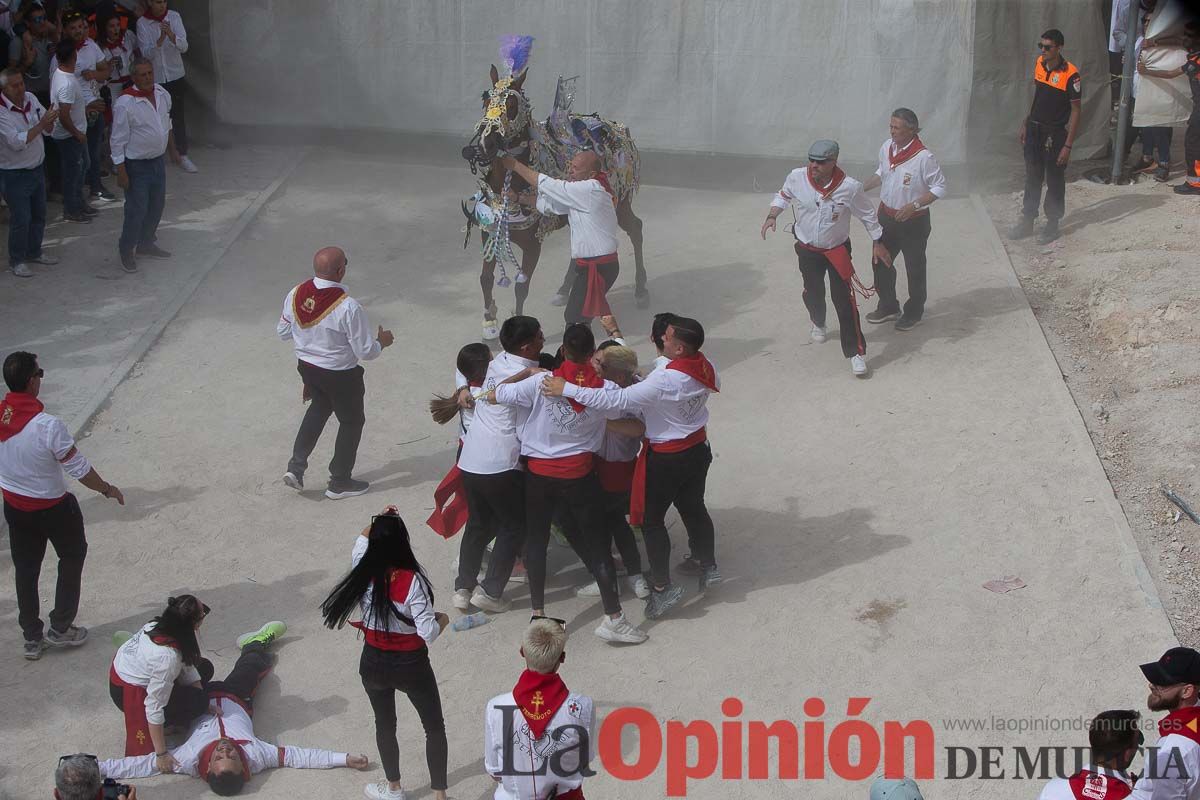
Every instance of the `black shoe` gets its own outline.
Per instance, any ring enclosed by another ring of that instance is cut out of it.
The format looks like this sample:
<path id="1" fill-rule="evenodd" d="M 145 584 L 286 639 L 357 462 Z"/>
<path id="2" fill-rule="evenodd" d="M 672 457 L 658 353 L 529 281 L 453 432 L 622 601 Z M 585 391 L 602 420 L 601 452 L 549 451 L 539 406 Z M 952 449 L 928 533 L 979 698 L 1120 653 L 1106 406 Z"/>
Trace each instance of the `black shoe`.
<path id="1" fill-rule="evenodd" d="M 703 593 L 708 587 L 723 583 L 723 577 L 718 567 L 714 564 L 705 568 L 704 572 L 699 579 L 699 591 Z"/>
<path id="2" fill-rule="evenodd" d="M 1010 230 L 1008 238 L 1012 240 L 1018 240 L 1026 238 L 1032 235 L 1034 231 L 1034 221 L 1032 217 L 1023 216 L 1021 220 Z"/>
<path id="3" fill-rule="evenodd" d="M 137 255 L 160 259 L 166 259 L 172 256 L 171 252 L 165 250 L 159 247 L 155 244 L 137 246 L 136 251 Z"/>
<path id="4" fill-rule="evenodd" d="M 867 314 L 865 318 L 868 323 L 875 324 L 879 324 L 900 318 L 900 310 L 890 310 L 878 309 Z"/>
<path id="5" fill-rule="evenodd" d="M 333 500 L 357 496 L 364 494 L 369 490 L 369 482 L 356 480 L 352 479 L 335 481 L 331 480 L 325 493 L 326 497 Z"/>
<path id="6" fill-rule="evenodd" d="M 1185 182 L 1174 187 L 1174 193 L 1182 195 L 1200 195 L 1200 185 L 1193 184 L 1189 181 L 1185 181 Z"/>
<path id="7" fill-rule="evenodd" d="M 92 192 L 91 196 L 104 201 L 115 201 L 118 197 L 105 187 L 101 186 L 101 188 L 97 191 Z"/>
<path id="8" fill-rule="evenodd" d="M 676 571 L 683 575 L 694 576 L 699 576 L 703 574 L 705 569 L 703 565 L 695 558 L 690 554 L 685 554 L 684 559 L 676 566 Z"/>
<path id="9" fill-rule="evenodd" d="M 894 327 L 896 331 L 908 331 L 915 327 L 920 323 L 920 319 L 915 319 L 902 316 L 896 323 Z"/>
<path id="10" fill-rule="evenodd" d="M 645 618 L 656 619 L 661 617 L 678 605 L 683 596 L 683 588 L 677 584 L 671 584 L 661 590 L 652 589 L 650 596 L 646 601 L 645 612 Z"/>
<path id="11" fill-rule="evenodd" d="M 92 221 L 91 217 L 82 214 L 64 213 L 63 220 L 68 222 L 86 224 Z"/>
<path id="12" fill-rule="evenodd" d="M 1049 220 L 1046 224 L 1042 232 L 1038 238 L 1038 242 L 1044 245 L 1052 242 L 1059 238 L 1060 234 L 1059 228 L 1057 220 Z"/>
<path id="13" fill-rule="evenodd" d="M 125 272 L 130 273 L 134 273 L 138 272 L 138 268 L 135 256 L 131 253 L 120 253 L 120 261 Z"/>
<path id="14" fill-rule="evenodd" d="M 99 210 L 89 205 L 85 204 L 82 208 L 82 214 L 89 217 L 93 217 L 99 215 Z"/>

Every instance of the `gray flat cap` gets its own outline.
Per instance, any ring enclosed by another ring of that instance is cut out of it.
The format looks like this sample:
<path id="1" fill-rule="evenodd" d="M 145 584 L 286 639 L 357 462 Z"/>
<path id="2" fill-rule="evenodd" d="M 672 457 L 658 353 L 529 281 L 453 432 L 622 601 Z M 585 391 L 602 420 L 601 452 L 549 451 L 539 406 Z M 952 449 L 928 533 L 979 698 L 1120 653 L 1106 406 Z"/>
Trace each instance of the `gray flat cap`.
<path id="1" fill-rule="evenodd" d="M 808 156 L 810 160 L 823 161 L 837 158 L 839 154 L 839 144 L 835 141 L 822 139 L 814 142 L 809 149 Z"/>

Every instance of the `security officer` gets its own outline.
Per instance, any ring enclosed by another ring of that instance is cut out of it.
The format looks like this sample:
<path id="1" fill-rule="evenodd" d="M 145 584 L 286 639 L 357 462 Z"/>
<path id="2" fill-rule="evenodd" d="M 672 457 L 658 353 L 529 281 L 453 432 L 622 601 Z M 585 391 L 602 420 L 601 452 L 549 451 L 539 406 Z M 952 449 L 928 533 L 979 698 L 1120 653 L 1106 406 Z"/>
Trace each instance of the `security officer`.
<path id="1" fill-rule="evenodd" d="M 1020 138 L 1024 151 L 1026 174 L 1022 219 L 1010 233 L 1010 239 L 1023 239 L 1032 234 L 1041 198 L 1043 178 L 1046 186 L 1046 195 L 1043 209 L 1048 222 L 1038 240 L 1045 245 L 1059 237 L 1058 223 L 1065 211 L 1065 167 L 1069 159 L 1080 115 L 1081 85 L 1078 69 L 1062 57 L 1061 50 L 1065 41 L 1062 31 L 1051 29 L 1042 34 L 1038 47 L 1043 54 L 1035 62 L 1035 95 L 1030 112 L 1021 127 Z"/>

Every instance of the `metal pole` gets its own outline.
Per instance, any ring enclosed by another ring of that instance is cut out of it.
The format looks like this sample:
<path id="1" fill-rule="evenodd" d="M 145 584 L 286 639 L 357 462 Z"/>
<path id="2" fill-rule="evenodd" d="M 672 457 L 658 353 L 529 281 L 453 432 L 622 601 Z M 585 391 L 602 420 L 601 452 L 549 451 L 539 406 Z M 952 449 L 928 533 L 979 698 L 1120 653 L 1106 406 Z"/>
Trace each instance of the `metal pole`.
<path id="1" fill-rule="evenodd" d="M 1117 183 L 1122 176 L 1123 168 L 1125 144 L 1129 126 L 1131 113 L 1130 104 L 1133 77 L 1136 66 L 1135 57 L 1135 48 L 1141 15 L 1140 0 L 1130 0 L 1126 23 L 1126 38 L 1121 88 L 1111 178 L 1112 183 Z"/>

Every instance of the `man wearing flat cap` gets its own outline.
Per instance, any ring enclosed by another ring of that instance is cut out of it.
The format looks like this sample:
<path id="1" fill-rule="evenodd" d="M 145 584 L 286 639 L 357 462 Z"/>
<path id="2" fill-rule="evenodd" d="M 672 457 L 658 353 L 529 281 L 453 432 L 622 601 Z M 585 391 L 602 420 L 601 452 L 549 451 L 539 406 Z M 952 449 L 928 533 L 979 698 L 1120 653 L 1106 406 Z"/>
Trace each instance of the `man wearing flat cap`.
<path id="1" fill-rule="evenodd" d="M 1200 653 L 1191 648 L 1176 647 L 1166 651 L 1158 661 L 1141 665 L 1140 669 L 1149 683 L 1148 709 L 1169 712 L 1158 724 L 1159 735 L 1155 759 L 1147 759 L 1145 773 L 1134 786 L 1134 794 L 1141 800 L 1198 800 L 1200 796 L 1200 708 L 1197 704 L 1200 681 Z"/>
<path id="2" fill-rule="evenodd" d="M 873 241 L 873 257 L 891 268 L 892 255 L 881 242 L 883 230 L 860 182 L 847 176 L 837 165 L 839 146 L 832 140 L 817 140 L 809 149 L 808 166 L 794 169 L 772 201 L 761 231 L 764 241 L 768 230 L 775 231 L 777 217 L 790 206 L 794 214 L 795 247 L 804 284 L 803 297 L 812 322 L 811 339 L 818 344 L 826 340 L 825 274 L 829 275 L 830 292 L 838 317 L 843 355 L 850 360 L 853 375 L 866 377 L 865 345 L 855 295 L 856 289 L 867 296 L 868 291 L 856 278 L 850 255 L 849 227 L 851 215 L 860 219 Z"/>

